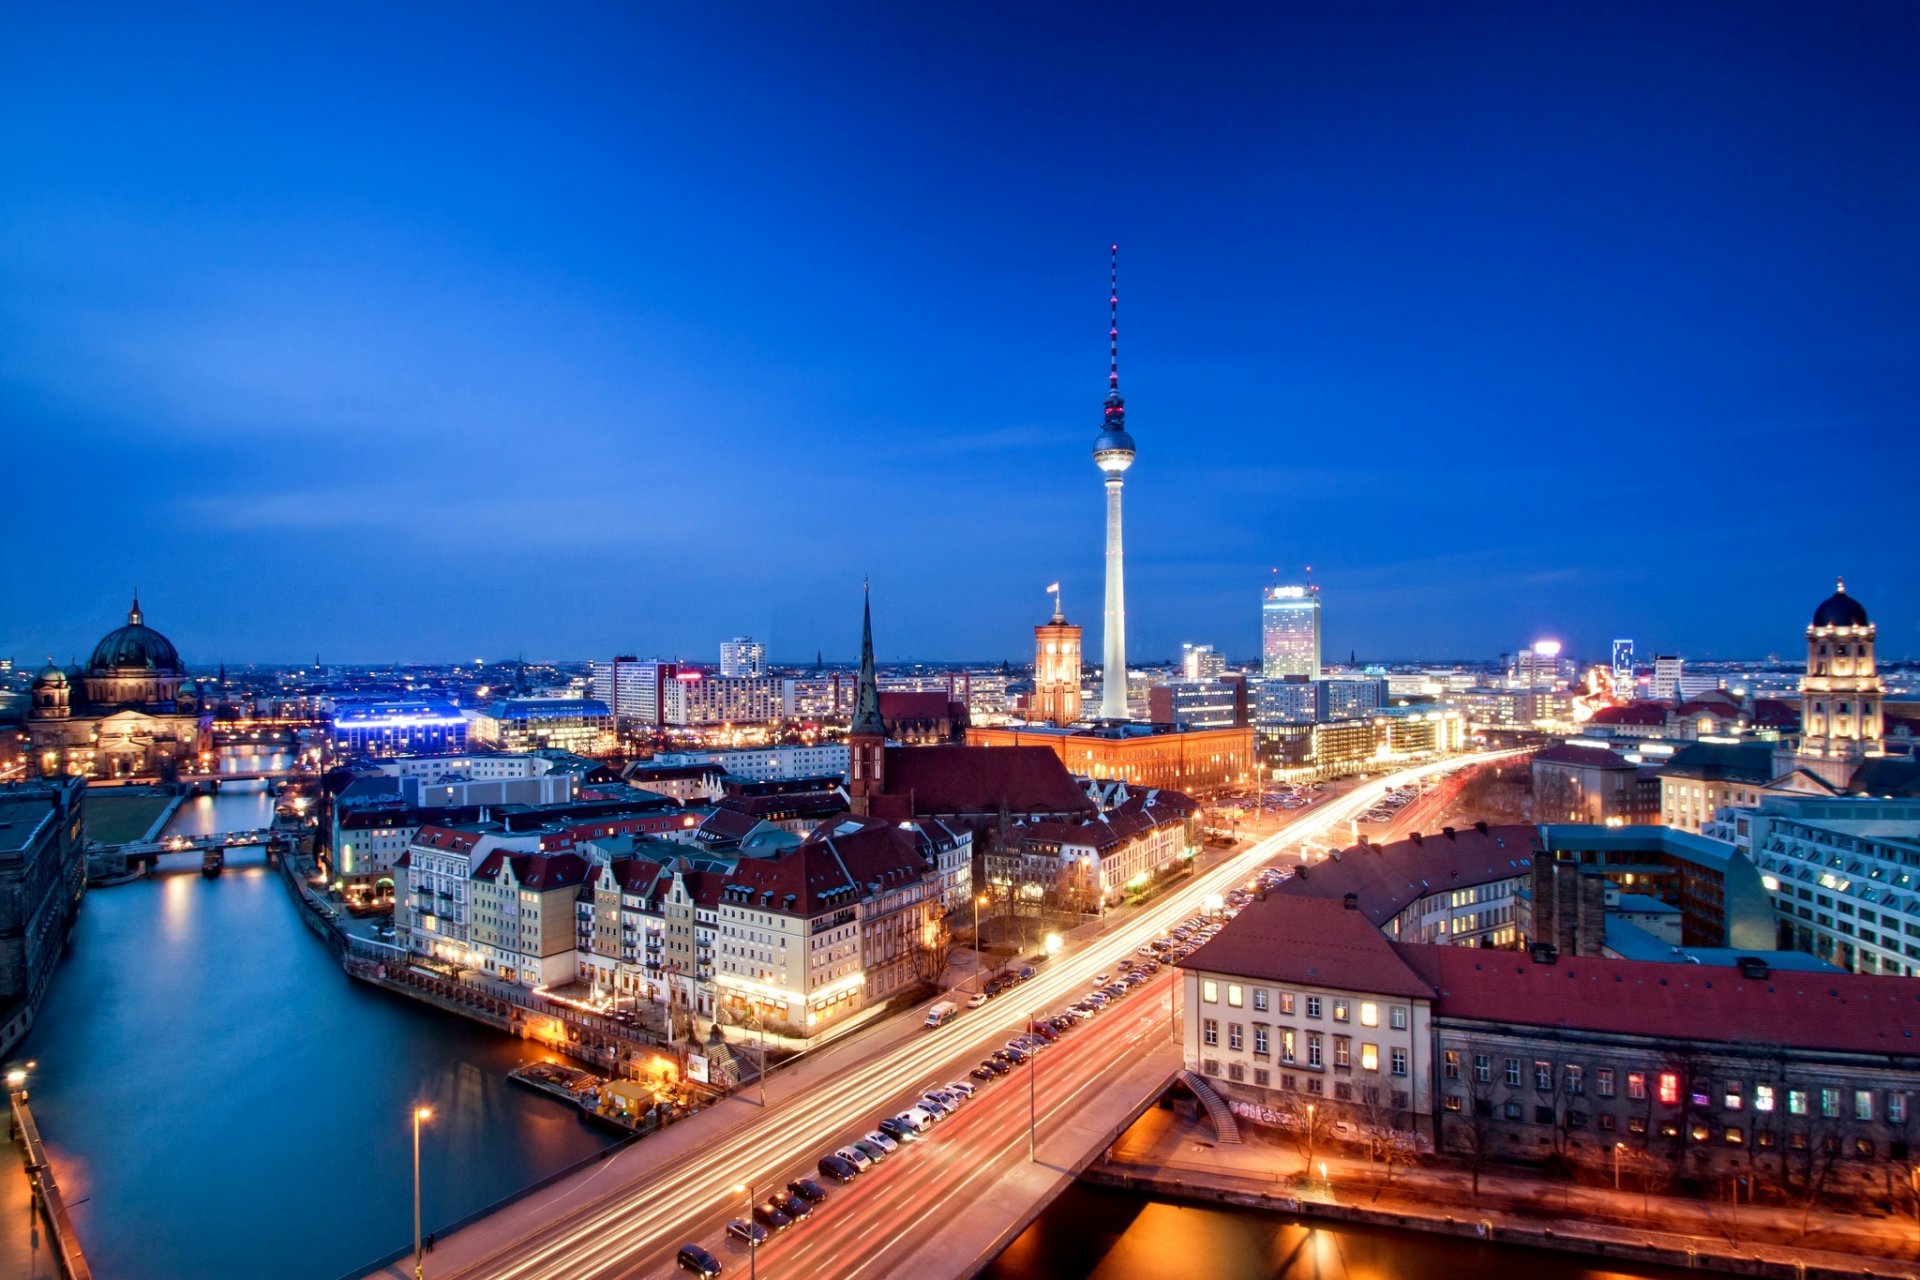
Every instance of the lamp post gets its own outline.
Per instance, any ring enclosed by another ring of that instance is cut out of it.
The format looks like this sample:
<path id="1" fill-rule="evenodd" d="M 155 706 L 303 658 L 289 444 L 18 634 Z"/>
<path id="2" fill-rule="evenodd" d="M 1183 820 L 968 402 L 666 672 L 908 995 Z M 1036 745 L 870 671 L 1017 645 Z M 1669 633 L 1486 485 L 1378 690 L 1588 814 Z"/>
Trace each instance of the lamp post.
<path id="1" fill-rule="evenodd" d="M 1317 1104 L 1309 1103 L 1307 1106 L 1308 1124 L 1307 1172 L 1310 1179 L 1313 1165 L 1315 1149 L 1317 1142 Z"/>
<path id="2" fill-rule="evenodd" d="M 737 1194 L 743 1194 L 746 1200 L 747 1212 L 745 1220 L 747 1227 L 747 1239 L 750 1261 L 750 1280 L 757 1275 L 757 1251 L 759 1242 L 755 1234 L 757 1225 L 753 1217 L 754 1199 L 752 1184 L 743 1182 L 734 1185 L 732 1189 Z"/>
<path id="3" fill-rule="evenodd" d="M 972 894 L 974 925 L 973 938 L 975 954 L 975 964 L 974 987 L 976 992 L 982 989 L 982 952 L 979 921 L 979 909 L 983 902 L 987 900 L 988 894 Z"/>
<path id="4" fill-rule="evenodd" d="M 413 1112 L 413 1219 L 415 1246 L 414 1253 L 414 1280 L 422 1280 L 424 1270 L 421 1223 L 421 1125 L 432 1116 L 431 1109 L 424 1107 L 416 1107 Z"/>
<path id="5" fill-rule="evenodd" d="M 1621 1190 L 1621 1157 L 1624 1146 L 1624 1142 L 1616 1141 L 1613 1145 L 1612 1156 L 1613 1162 L 1614 1187 L 1617 1193 Z"/>

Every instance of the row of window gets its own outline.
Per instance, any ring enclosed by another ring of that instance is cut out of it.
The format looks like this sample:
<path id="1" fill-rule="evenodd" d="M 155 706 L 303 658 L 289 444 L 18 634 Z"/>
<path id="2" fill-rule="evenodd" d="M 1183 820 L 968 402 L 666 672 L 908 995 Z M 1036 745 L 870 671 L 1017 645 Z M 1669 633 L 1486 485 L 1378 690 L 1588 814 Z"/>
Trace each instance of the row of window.
<path id="1" fill-rule="evenodd" d="M 1330 1007 L 1332 1022 L 1343 1023 L 1353 1021 L 1357 1007 L 1359 1025 L 1371 1028 L 1380 1026 L 1380 1005 L 1373 1001 L 1355 1001 L 1342 997 L 1326 998 L 1317 994 L 1300 995 L 1283 989 L 1277 993 L 1277 1003 L 1266 987 L 1245 988 L 1240 983 L 1225 983 L 1225 1004 L 1231 1008 L 1245 1007 L 1250 993 L 1252 1010 L 1258 1012 L 1277 1011 L 1280 1015 L 1293 1016 L 1301 1009 L 1307 1019 L 1319 1020 Z M 1201 1003 L 1216 1004 L 1221 1002 L 1221 983 L 1212 979 L 1204 979 L 1200 985 Z M 1405 1030 L 1410 1022 L 1407 1006 L 1394 1005 L 1388 1007 L 1389 1026 L 1394 1030 Z"/>
<path id="2" fill-rule="evenodd" d="M 1871 1121 L 1880 1113 L 1890 1123 L 1904 1123 L 1909 1115 L 1910 1094 L 1899 1091 L 1885 1091 L 1883 1104 L 1877 1111 L 1875 1090 L 1864 1089 L 1780 1087 L 1770 1083 L 1754 1083 L 1750 1088 L 1741 1080 L 1725 1080 L 1716 1093 L 1721 1110 L 1772 1113 L 1783 1105 L 1789 1116 L 1807 1116 L 1816 1105 L 1821 1118 L 1840 1118 L 1845 1112 L 1857 1121 Z M 1650 1087 L 1655 1100 L 1662 1105 L 1679 1106 L 1683 1099 L 1683 1083 L 1677 1071 L 1630 1071 L 1625 1074 L 1625 1096 L 1630 1100 L 1647 1101 Z M 1571 1096 L 1586 1093 L 1587 1075 L 1582 1064 L 1561 1064 L 1557 1074 L 1558 1088 Z M 1544 1094 L 1556 1092 L 1556 1066 L 1550 1060 L 1534 1060 L 1531 1065 L 1533 1089 Z M 1592 1074 L 1593 1092 L 1600 1098 L 1616 1098 L 1619 1082 L 1615 1067 L 1598 1067 Z M 1694 1108 L 1711 1108 L 1717 1098 L 1712 1081 L 1694 1080 L 1685 1098 Z M 1503 1081 L 1508 1087 L 1521 1088 L 1527 1067 L 1521 1058 L 1504 1058 Z M 1443 1050 L 1442 1076 L 1450 1080 L 1462 1079 L 1463 1055 L 1459 1049 Z M 1493 1081 L 1493 1064 L 1490 1054 L 1473 1054 L 1472 1072 L 1475 1082 L 1485 1084 Z"/>
<path id="3" fill-rule="evenodd" d="M 1355 1061 L 1353 1037 L 1337 1034 L 1328 1037 L 1317 1031 L 1300 1032 L 1293 1028 L 1278 1028 L 1279 1062 L 1290 1064 L 1303 1061 L 1299 1055 L 1304 1039 L 1304 1065 L 1318 1071 L 1326 1066 L 1326 1042 L 1330 1037 L 1333 1070 L 1352 1071 Z M 1272 1057 L 1273 1029 L 1267 1024 L 1255 1023 L 1251 1025 L 1253 1055 L 1258 1058 Z M 1380 1045 L 1363 1041 L 1359 1046 L 1358 1064 L 1361 1071 L 1376 1072 L 1380 1070 Z M 1406 1047 L 1394 1046 L 1388 1050 L 1389 1074 L 1402 1077 L 1409 1075 L 1409 1057 Z M 1226 1047 L 1235 1051 L 1245 1051 L 1247 1025 L 1230 1021 L 1226 1026 Z M 1221 1025 L 1217 1018 L 1203 1018 L 1201 1026 L 1202 1043 L 1217 1047 L 1220 1043 Z"/>

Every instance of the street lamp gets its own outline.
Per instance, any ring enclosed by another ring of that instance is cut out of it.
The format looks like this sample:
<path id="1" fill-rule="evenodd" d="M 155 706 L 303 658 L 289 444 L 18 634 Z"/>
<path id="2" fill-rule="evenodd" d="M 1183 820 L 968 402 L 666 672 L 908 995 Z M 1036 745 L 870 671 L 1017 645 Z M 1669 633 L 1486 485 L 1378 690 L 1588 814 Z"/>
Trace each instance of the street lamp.
<path id="1" fill-rule="evenodd" d="M 1317 1105 L 1313 1103 L 1307 1104 L 1308 1128 L 1307 1171 L 1310 1178 L 1312 1168 L 1317 1137 L 1316 1123 Z"/>
<path id="2" fill-rule="evenodd" d="M 981 905 L 988 900 L 988 895 L 983 893 L 972 895 L 974 923 L 973 938 L 975 954 L 975 971 L 974 982 L 976 991 L 981 990 L 981 978 L 982 968 L 981 955 L 982 951 L 979 924 L 979 910 Z"/>
<path id="3" fill-rule="evenodd" d="M 1621 1156 L 1625 1146 L 1624 1142 L 1616 1141 L 1613 1145 L 1612 1153 L 1614 1182 L 1616 1192 L 1621 1191 Z"/>
<path id="4" fill-rule="evenodd" d="M 754 1196 L 751 1184 L 742 1182 L 734 1185 L 732 1189 L 736 1194 L 741 1194 L 745 1196 L 747 1207 L 746 1221 L 747 1231 L 747 1241 L 750 1259 L 750 1278 L 757 1276 L 757 1251 L 759 1242 L 755 1235 L 756 1224 L 753 1216 Z"/>
<path id="5" fill-rule="evenodd" d="M 416 1107 L 413 1112 L 413 1219 L 415 1243 L 414 1256 L 414 1280 L 423 1280 L 423 1254 L 421 1224 L 421 1157 L 420 1137 L 422 1124 L 431 1118 L 431 1109 L 426 1107 Z"/>

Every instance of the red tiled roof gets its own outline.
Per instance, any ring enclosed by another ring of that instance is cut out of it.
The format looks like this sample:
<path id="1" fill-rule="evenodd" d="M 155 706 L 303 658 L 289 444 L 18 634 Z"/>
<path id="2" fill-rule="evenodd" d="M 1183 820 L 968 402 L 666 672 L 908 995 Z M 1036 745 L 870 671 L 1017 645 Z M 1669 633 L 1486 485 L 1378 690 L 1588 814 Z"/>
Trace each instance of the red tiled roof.
<path id="1" fill-rule="evenodd" d="M 1380 846 L 1356 845 L 1334 857 L 1307 867 L 1274 891 L 1277 895 L 1340 899 L 1349 892 L 1357 895 L 1361 914 L 1376 926 L 1385 924 L 1411 903 L 1429 893 L 1482 885 L 1529 874 L 1537 833 L 1531 825 L 1491 827 L 1485 834 L 1472 827 L 1457 830 L 1451 838 L 1442 832 Z"/>
<path id="2" fill-rule="evenodd" d="M 1024 840 L 1088 847 L 1103 852 L 1171 823 L 1184 822 L 1195 810 L 1196 804 L 1183 793 L 1169 790 L 1130 791 L 1126 800 L 1105 814 L 1079 821 L 1037 821 L 1023 824 L 1019 830 Z"/>
<path id="3" fill-rule="evenodd" d="M 996 747 L 939 745 L 886 748 L 884 764 L 887 795 L 905 798 L 913 814 L 996 814 L 1003 806 L 1014 815 L 1049 813 L 1093 813 L 1095 806 L 1075 784 L 1069 771 L 1051 749 L 1043 746 Z"/>
<path id="4" fill-rule="evenodd" d="M 1390 944 L 1407 965 L 1437 991 L 1435 1016 L 1597 1031 L 1675 1041 L 1745 1042 L 1814 1050 L 1907 1055 L 1920 1054 L 1920 980 L 1887 976 L 1777 971 L 1761 979 L 1744 979 L 1738 969 L 1653 962 L 1563 957 L 1553 964 L 1536 964 L 1525 954 L 1460 947 Z"/>
<path id="5" fill-rule="evenodd" d="M 920 834 L 903 831 L 891 823 L 849 815 L 820 825 L 799 845 L 772 858 L 743 858 L 733 870 L 722 874 L 721 901 L 809 917 L 860 901 L 869 895 L 869 886 L 878 884 L 884 890 L 920 880 L 929 871 L 929 862 L 922 856 Z"/>
<path id="6" fill-rule="evenodd" d="M 470 853 L 481 838 L 481 833 L 433 826 L 422 826 L 414 836 L 413 843 L 432 848 L 456 852 Z"/>
<path id="7" fill-rule="evenodd" d="M 1183 970 L 1213 972 L 1251 978 L 1413 998 L 1432 998 L 1432 988 L 1410 967 L 1361 911 L 1346 909 L 1340 900 L 1278 895 L 1250 903 L 1212 939 L 1178 964 Z"/>
<path id="8" fill-rule="evenodd" d="M 938 720 L 951 718 L 952 704 L 944 692 L 890 691 L 879 691 L 879 710 L 884 721 L 908 719 L 921 720 Z"/>
<path id="9" fill-rule="evenodd" d="M 847 811 L 847 802 L 837 791 L 761 794 L 732 794 L 718 801 L 716 808 L 762 818 L 791 818 L 824 817 Z"/>

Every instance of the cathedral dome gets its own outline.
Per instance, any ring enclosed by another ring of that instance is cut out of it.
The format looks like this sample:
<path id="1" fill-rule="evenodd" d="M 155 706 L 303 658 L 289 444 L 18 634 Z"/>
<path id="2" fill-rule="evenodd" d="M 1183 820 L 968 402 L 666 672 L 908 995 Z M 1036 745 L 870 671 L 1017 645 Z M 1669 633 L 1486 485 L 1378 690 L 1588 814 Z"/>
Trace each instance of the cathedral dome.
<path id="1" fill-rule="evenodd" d="M 33 682 L 34 688 L 51 688 L 64 687 L 69 683 L 67 674 L 50 659 L 46 665 L 36 673 Z"/>
<path id="2" fill-rule="evenodd" d="M 1870 625 L 1867 612 L 1859 602 L 1845 593 L 1844 580 L 1840 580 L 1835 593 L 1820 604 L 1813 615 L 1812 626 L 1817 627 L 1853 627 Z"/>
<path id="3" fill-rule="evenodd" d="M 126 625 L 107 634 L 95 647 L 88 665 L 91 672 L 104 672 L 116 669 L 137 668 L 170 673 L 178 672 L 182 664 L 172 643 L 161 633 L 145 625 L 136 596 Z"/>

